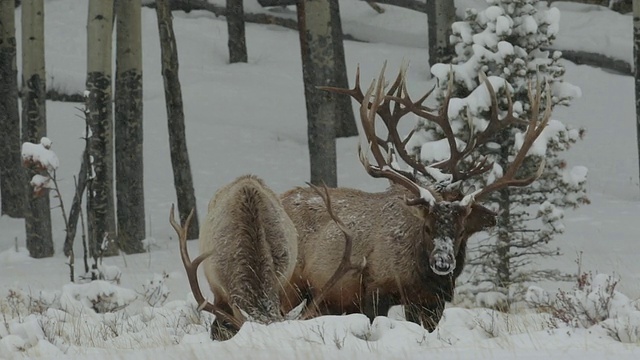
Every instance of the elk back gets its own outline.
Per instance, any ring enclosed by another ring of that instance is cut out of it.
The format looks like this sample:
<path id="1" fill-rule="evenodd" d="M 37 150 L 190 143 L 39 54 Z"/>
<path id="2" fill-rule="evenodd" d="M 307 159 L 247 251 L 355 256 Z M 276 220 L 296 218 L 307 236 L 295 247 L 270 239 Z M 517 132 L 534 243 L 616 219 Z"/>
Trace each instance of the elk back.
<path id="1" fill-rule="evenodd" d="M 209 204 L 207 216 L 200 229 L 200 253 L 213 252 L 203 263 L 205 274 L 215 298 L 215 302 L 223 307 L 228 305 L 236 318 L 243 319 L 242 310 L 254 321 L 266 323 L 283 319 L 280 310 L 280 293 L 292 274 L 297 256 L 297 234 L 294 224 L 286 213 L 276 194 L 264 184 L 260 178 L 252 175 L 245 175 L 218 190 Z"/>

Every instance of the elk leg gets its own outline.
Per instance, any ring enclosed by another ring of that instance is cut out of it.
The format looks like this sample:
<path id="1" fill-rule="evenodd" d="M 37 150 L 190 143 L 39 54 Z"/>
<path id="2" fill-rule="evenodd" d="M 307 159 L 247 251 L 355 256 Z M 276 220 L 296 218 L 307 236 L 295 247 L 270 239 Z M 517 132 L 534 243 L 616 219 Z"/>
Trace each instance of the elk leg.
<path id="1" fill-rule="evenodd" d="M 306 299 L 308 307 L 311 302 L 311 295 L 307 286 L 300 286 L 300 284 L 290 282 L 284 285 L 280 295 L 281 303 L 281 310 L 283 314 L 287 314 L 297 306 Z"/>
<path id="2" fill-rule="evenodd" d="M 404 316 L 407 321 L 418 324 L 422 323 L 422 326 L 430 332 L 433 332 L 440 321 L 444 312 L 445 302 L 439 298 L 434 299 L 434 300 L 420 304 L 414 303 L 404 306 Z"/>
<path id="3" fill-rule="evenodd" d="M 422 307 L 421 309 L 420 316 L 423 326 L 427 331 L 432 332 L 434 331 L 443 315 L 444 309 L 444 303 L 440 304 L 433 304 L 432 306 Z"/>
<path id="4" fill-rule="evenodd" d="M 444 301 L 438 300 L 432 302 L 421 304 L 411 304 L 404 307 L 406 320 L 417 324 L 421 324 L 427 331 L 432 332 L 434 331 L 442 317 L 445 307 Z"/>
<path id="5" fill-rule="evenodd" d="M 412 322 L 418 324 L 420 324 L 420 314 L 419 305 L 413 304 L 409 304 L 404 306 L 404 310 L 405 316 L 406 321 Z"/>
<path id="6" fill-rule="evenodd" d="M 215 320 L 212 322 L 211 329 L 211 339 L 214 340 L 223 341 L 228 340 L 234 336 L 237 331 L 233 325 L 223 320 L 216 316 Z M 233 312 L 230 306 L 226 303 L 220 303 L 216 304 L 221 310 L 226 312 L 231 315 Z"/>
<path id="7" fill-rule="evenodd" d="M 391 306 L 391 302 L 389 297 L 385 295 L 381 296 L 378 289 L 366 293 L 370 294 L 365 296 L 362 312 L 369 318 L 372 323 L 376 316 L 387 316 L 388 311 Z"/>

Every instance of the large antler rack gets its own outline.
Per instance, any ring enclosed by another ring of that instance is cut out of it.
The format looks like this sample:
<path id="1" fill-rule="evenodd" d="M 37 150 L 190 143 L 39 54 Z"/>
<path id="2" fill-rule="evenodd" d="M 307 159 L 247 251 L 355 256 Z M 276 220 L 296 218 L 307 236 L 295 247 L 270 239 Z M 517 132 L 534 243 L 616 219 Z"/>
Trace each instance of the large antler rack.
<path id="1" fill-rule="evenodd" d="M 435 201 L 431 191 L 421 186 L 416 174 L 431 178 L 437 183 L 442 179 L 434 173 L 449 173 L 448 184 L 456 183 L 487 172 L 494 166 L 486 157 L 482 157 L 471 166 L 463 170 L 460 166 L 461 162 L 472 154 L 478 147 L 491 141 L 496 132 L 517 124 L 529 126 L 523 145 L 503 177 L 493 184 L 476 192 L 474 197 L 479 198 L 496 189 L 506 186 L 526 186 L 537 178 L 542 170 L 538 171 L 534 177 L 523 179 L 515 179 L 515 175 L 531 146 L 547 124 L 551 107 L 549 91 L 545 114 L 542 120 L 538 121 L 538 112 L 542 92 L 539 83 L 535 96 L 530 86 L 530 100 L 535 111 L 530 122 L 523 120 L 514 115 L 513 102 L 506 83 L 505 90 L 508 106 L 505 116 L 500 116 L 496 92 L 486 75 L 480 73 L 480 80 L 488 91 L 491 103 L 489 120 L 485 129 L 478 133 L 474 131 L 470 114 L 467 114 L 470 128 L 468 141 L 462 150 L 458 148 L 458 141 L 451 126 L 448 111 L 453 89 L 453 73 L 449 79 L 447 89 L 441 108 L 435 110 L 422 105 L 433 91 L 435 87 L 414 102 L 409 95 L 406 86 L 406 68 L 401 68 L 396 79 L 385 93 L 384 88 L 386 62 L 377 80 L 373 81 L 367 92 L 363 95 L 360 83 L 360 73 L 358 67 L 354 87 L 350 89 L 330 87 L 322 87 L 322 89 L 351 96 L 360 104 L 360 117 L 365 137 L 369 144 L 369 148 L 378 166 L 370 165 L 366 153 L 359 147 L 360 159 L 370 175 L 374 177 L 384 177 L 409 189 L 416 197 L 407 201 L 410 205 L 429 203 Z M 402 141 L 397 128 L 400 119 L 409 112 L 437 124 L 440 127 L 450 148 L 450 157 L 443 161 L 426 166 L 406 152 L 406 144 L 412 135 L 413 131 Z M 375 134 L 375 117 L 377 113 L 389 132 L 386 141 Z M 413 171 L 408 172 L 393 166 L 393 159 L 389 160 L 396 153 Z"/>

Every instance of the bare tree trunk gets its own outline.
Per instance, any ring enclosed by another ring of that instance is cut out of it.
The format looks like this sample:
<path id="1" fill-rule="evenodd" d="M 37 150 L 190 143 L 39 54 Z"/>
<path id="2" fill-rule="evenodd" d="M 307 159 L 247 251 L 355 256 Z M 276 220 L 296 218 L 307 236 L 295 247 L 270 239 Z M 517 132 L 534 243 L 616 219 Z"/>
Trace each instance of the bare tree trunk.
<path id="1" fill-rule="evenodd" d="M 640 0 L 633 0 L 633 21 L 634 27 L 633 31 L 634 37 L 634 59 L 635 65 L 634 69 L 636 100 L 636 121 L 637 129 L 638 161 L 639 171 L 640 169 Z"/>
<path id="2" fill-rule="evenodd" d="M 496 251 L 498 263 L 496 267 L 496 279 L 495 284 L 504 287 L 506 290 L 511 284 L 511 266 L 510 261 L 511 239 L 511 235 L 509 231 L 511 221 L 510 216 L 510 210 L 509 189 L 504 189 L 499 191 L 499 202 L 500 212 L 497 219 L 497 244 Z"/>
<path id="3" fill-rule="evenodd" d="M 86 153 L 89 149 L 85 149 L 83 152 L 80 170 L 75 187 L 75 192 L 69 214 L 68 225 L 66 230 L 65 241 L 63 247 L 63 251 L 66 257 L 73 255 L 73 245 L 77 231 L 77 223 L 81 215 L 82 198 L 87 185 L 87 158 Z"/>
<path id="4" fill-rule="evenodd" d="M 95 258 L 100 251 L 101 242 L 107 234 L 111 240 L 116 238 L 115 220 L 115 206 L 113 198 L 113 144 L 112 95 L 111 83 L 112 79 L 111 63 L 112 59 L 112 34 L 113 0 L 90 0 L 89 5 L 87 32 L 87 72 L 86 89 L 90 92 L 87 101 L 87 109 L 89 113 L 89 124 L 92 134 L 90 140 L 90 154 L 93 160 L 92 165 L 95 176 L 92 182 L 92 191 L 88 193 L 88 217 L 91 221 L 89 237 L 91 256 Z M 114 242 L 103 254 L 112 256 L 118 252 Z"/>
<path id="5" fill-rule="evenodd" d="M 145 225 L 143 147 L 143 105 L 141 29 L 141 0 L 116 0 L 117 33 L 116 58 L 115 126 L 116 187 L 118 240 L 121 249 L 127 253 L 139 253 L 144 251 L 142 240 L 146 238 Z"/>
<path id="6" fill-rule="evenodd" d="M 43 0 L 25 0 L 22 4 L 22 63 L 23 73 L 22 80 L 23 84 L 22 141 L 39 143 L 41 138 L 46 136 L 46 88 L 44 42 L 44 7 Z M 31 256 L 35 258 L 50 257 L 54 252 L 51 225 L 50 206 L 50 200 L 48 195 L 35 198 L 31 195 L 33 191 L 29 183 L 35 172 L 27 169 L 27 180 L 24 185 L 28 195 L 25 210 L 26 244 Z"/>
<path id="7" fill-rule="evenodd" d="M 24 172 L 21 165 L 20 123 L 18 99 L 15 27 L 15 17 L 14 0 L 0 0 L 0 186 L 1 214 L 16 218 L 24 217 L 26 197 Z"/>
<path id="8" fill-rule="evenodd" d="M 511 239 L 512 233 L 511 203 L 512 205 L 510 188 L 505 188 L 498 191 L 497 196 L 497 203 L 499 207 L 496 230 L 497 230 L 497 245 L 496 250 L 498 263 L 496 267 L 496 280 L 494 284 L 504 287 L 506 290 L 511 284 L 511 247 L 512 243 Z M 503 132 L 498 138 L 499 143 L 503 144 L 497 160 L 498 165 L 505 169 L 509 166 L 509 155 L 511 146 L 506 145 L 509 138 L 508 132 Z"/>
<path id="9" fill-rule="evenodd" d="M 300 0 L 297 7 L 299 30 L 308 125 L 308 141 L 311 173 L 310 182 L 317 185 L 324 183 L 330 187 L 337 187 L 335 130 L 336 106 L 335 95 L 325 91 L 318 90 L 316 86 L 335 86 L 334 44 L 332 38 L 330 0 Z"/>
<path id="10" fill-rule="evenodd" d="M 334 46 L 334 56 L 335 66 L 336 86 L 344 88 L 349 88 L 349 84 L 343 42 L 343 35 L 341 23 L 339 4 L 339 0 L 330 0 L 332 38 Z M 335 120 L 336 124 L 336 137 L 349 137 L 358 135 L 358 130 L 354 116 L 351 98 L 348 96 L 336 96 L 336 116 Z"/>
<path id="11" fill-rule="evenodd" d="M 449 37 L 452 33 L 451 26 L 455 20 L 455 6 L 453 1 L 449 0 L 428 0 L 426 4 L 428 19 L 429 62 L 430 66 L 439 63 L 449 63 L 453 56 L 453 50 L 449 43 Z"/>
<path id="12" fill-rule="evenodd" d="M 164 83 L 169 133 L 170 151 L 179 212 L 182 226 L 192 209 L 196 212 L 188 230 L 187 239 L 198 239 L 199 227 L 193 181 L 187 147 L 181 89 L 178 73 L 179 67 L 177 48 L 172 23 L 172 17 L 169 7 L 168 0 L 156 0 L 156 8 L 160 37 L 162 64 L 162 71 Z"/>
<path id="13" fill-rule="evenodd" d="M 248 60 L 245 32 L 245 25 L 243 5 L 243 0 L 226 0 L 226 16 L 228 28 L 228 37 L 229 59 L 230 63 L 242 62 L 246 63 Z"/>

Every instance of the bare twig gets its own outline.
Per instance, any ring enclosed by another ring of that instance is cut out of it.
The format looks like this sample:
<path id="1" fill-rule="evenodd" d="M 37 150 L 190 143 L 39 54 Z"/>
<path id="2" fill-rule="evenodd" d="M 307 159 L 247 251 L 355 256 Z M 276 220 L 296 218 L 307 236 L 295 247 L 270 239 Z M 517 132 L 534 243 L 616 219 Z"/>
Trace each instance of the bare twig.
<path id="1" fill-rule="evenodd" d="M 383 8 L 375 2 L 371 0 L 365 0 L 366 3 L 374 10 L 378 13 L 381 14 L 385 12 L 385 9 Z"/>
<path id="2" fill-rule="evenodd" d="M 80 210 L 80 215 L 82 235 L 83 254 L 85 273 L 89 273 L 88 256 L 88 249 L 86 231 L 84 220 L 84 217 L 83 212 L 81 207 Z"/>
<path id="3" fill-rule="evenodd" d="M 75 192 L 69 215 L 69 220 L 66 229 L 66 235 L 64 245 L 64 252 L 68 257 L 72 249 L 77 229 L 77 225 L 78 217 L 81 216 L 82 200 L 83 194 L 87 184 L 87 158 L 83 152 L 83 155 L 81 165 L 79 172 L 78 179 L 74 176 Z M 86 154 L 87 149 L 83 150 Z"/>

